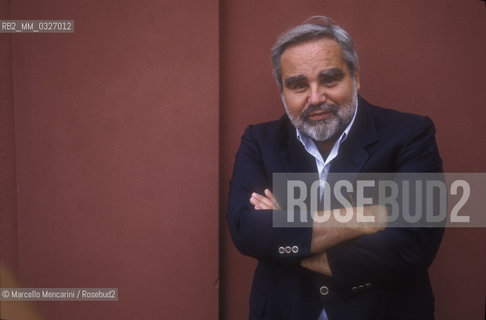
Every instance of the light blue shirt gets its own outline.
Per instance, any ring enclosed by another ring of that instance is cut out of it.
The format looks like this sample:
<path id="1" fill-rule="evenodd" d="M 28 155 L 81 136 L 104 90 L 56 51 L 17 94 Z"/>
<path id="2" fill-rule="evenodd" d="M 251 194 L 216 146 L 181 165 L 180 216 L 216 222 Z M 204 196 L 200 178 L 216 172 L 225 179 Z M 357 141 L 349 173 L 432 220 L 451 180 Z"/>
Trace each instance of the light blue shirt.
<path id="1" fill-rule="evenodd" d="M 313 156 L 316 162 L 317 167 L 321 185 L 320 192 L 322 198 L 323 192 L 324 183 L 327 179 L 332 161 L 337 157 L 341 143 L 346 139 L 353 124 L 357 113 L 358 107 L 356 103 L 355 111 L 353 116 L 351 120 L 343 132 L 337 140 L 333 146 L 328 156 L 324 160 L 315 143 L 310 137 L 302 133 L 296 128 L 298 140 L 302 143 L 305 149 L 309 154 Z M 324 308 L 317 320 L 329 320 L 326 313 Z"/>
<path id="2" fill-rule="evenodd" d="M 317 147 L 316 143 L 308 136 L 300 132 L 300 130 L 296 129 L 297 135 L 298 140 L 302 143 L 305 149 L 309 154 L 313 156 L 316 162 L 317 167 L 321 183 L 327 180 L 327 177 L 329 173 L 331 162 L 337 157 L 340 145 L 346 139 L 353 124 L 357 113 L 358 106 L 356 105 L 354 114 L 351 120 L 343 132 L 337 140 L 333 146 L 329 154 L 325 160 L 323 158 Z"/>

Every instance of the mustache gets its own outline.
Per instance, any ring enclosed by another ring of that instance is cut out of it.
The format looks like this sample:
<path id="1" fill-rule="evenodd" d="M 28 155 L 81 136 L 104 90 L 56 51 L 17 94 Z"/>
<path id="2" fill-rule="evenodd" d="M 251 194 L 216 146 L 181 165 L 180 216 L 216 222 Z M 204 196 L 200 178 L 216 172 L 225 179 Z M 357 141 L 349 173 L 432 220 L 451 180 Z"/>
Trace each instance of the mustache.
<path id="1" fill-rule="evenodd" d="M 325 102 L 318 105 L 310 105 L 307 109 L 303 111 L 302 116 L 303 120 L 307 120 L 311 113 L 318 112 L 331 112 L 335 115 L 336 115 L 339 108 L 337 105 L 327 102 Z"/>

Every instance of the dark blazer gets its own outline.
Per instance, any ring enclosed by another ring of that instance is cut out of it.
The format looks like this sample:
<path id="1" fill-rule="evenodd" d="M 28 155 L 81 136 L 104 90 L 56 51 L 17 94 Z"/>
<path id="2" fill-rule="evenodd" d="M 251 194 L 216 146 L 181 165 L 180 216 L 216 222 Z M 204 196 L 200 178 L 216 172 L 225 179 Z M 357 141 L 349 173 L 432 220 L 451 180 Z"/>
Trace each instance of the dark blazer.
<path id="1" fill-rule="evenodd" d="M 434 300 L 428 277 L 427 270 L 437 252 L 443 232 L 442 228 L 391 228 L 342 243 L 327 250 L 328 258 L 334 277 L 326 277 L 300 267 L 299 261 L 310 255 L 312 228 L 273 228 L 271 210 L 254 210 L 248 200 L 252 192 L 262 193 L 265 188 L 272 188 L 272 173 L 277 172 L 317 172 L 315 161 L 305 150 L 296 137 L 296 131 L 285 114 L 280 120 L 249 126 L 242 137 L 241 144 L 236 156 L 230 187 L 227 215 L 229 227 L 234 244 L 241 253 L 259 259 L 253 281 L 250 299 L 250 319 L 293 319 L 316 320 L 324 306 L 330 320 L 374 319 L 402 319 L 425 320 L 434 318 Z M 332 161 L 331 172 L 442 172 L 442 166 L 434 136 L 435 130 L 432 121 L 426 117 L 403 113 L 370 105 L 360 97 L 357 116 L 346 140 L 341 144 L 338 156 Z M 282 252 L 282 248 L 291 248 L 291 252 Z"/>

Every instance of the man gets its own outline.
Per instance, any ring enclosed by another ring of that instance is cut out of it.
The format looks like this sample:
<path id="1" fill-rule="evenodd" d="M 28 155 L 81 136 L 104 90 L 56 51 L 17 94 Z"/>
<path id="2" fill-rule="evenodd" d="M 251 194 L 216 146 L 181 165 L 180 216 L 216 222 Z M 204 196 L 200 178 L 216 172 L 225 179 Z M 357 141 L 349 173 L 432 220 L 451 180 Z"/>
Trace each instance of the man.
<path id="1" fill-rule="evenodd" d="M 372 106 L 358 95 L 359 85 L 358 59 L 350 35 L 327 17 L 314 17 L 282 35 L 273 48 L 272 61 L 275 78 L 280 90 L 286 114 L 277 121 L 250 126 L 246 129 L 236 156 L 230 190 L 227 216 L 232 239 L 240 252 L 258 259 L 250 299 L 250 319 L 302 319 L 306 320 L 367 319 L 434 319 L 433 297 L 427 271 L 437 251 L 443 232 L 441 228 L 329 228 L 324 224 L 315 223 L 310 227 L 272 227 L 272 214 L 282 211 L 272 191 L 272 174 L 282 172 L 316 172 L 322 182 L 333 172 L 442 172 L 442 166 L 434 136 L 435 130 L 429 118 Z M 367 210 L 368 214 L 378 216 L 381 209 L 371 205 Z"/>

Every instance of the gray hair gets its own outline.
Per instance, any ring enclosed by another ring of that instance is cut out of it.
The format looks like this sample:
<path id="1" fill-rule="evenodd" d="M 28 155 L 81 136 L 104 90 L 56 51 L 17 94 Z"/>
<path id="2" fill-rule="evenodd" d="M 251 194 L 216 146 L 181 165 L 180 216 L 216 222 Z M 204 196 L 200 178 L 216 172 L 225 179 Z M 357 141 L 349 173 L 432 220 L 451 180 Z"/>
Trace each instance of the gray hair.
<path id="1" fill-rule="evenodd" d="M 288 47 L 310 41 L 326 38 L 335 40 L 340 45 L 345 62 L 353 79 L 355 78 L 355 73 L 358 67 L 358 58 L 351 36 L 343 29 L 339 26 L 335 24 L 333 20 L 325 16 L 313 16 L 308 19 L 302 24 L 291 29 L 280 36 L 272 49 L 272 58 L 273 74 L 280 90 L 283 90 L 281 66 L 280 64 L 281 56 Z"/>

